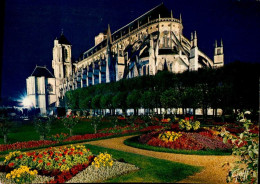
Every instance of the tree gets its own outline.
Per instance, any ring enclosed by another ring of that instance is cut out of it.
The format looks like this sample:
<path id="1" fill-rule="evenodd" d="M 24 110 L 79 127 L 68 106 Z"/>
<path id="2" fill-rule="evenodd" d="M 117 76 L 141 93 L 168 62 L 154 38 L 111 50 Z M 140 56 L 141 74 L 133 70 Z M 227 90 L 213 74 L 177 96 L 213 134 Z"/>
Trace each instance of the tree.
<path id="1" fill-rule="evenodd" d="M 127 106 L 126 103 L 127 94 L 129 93 L 125 92 L 118 92 L 112 99 L 112 103 L 114 108 L 121 108 L 122 110 L 124 116 L 125 114 Z"/>
<path id="2" fill-rule="evenodd" d="M 127 103 L 127 107 L 129 108 L 133 108 L 134 110 L 134 115 L 138 115 L 138 108 L 140 108 L 140 96 L 141 96 L 139 91 L 137 90 L 133 90 L 127 97 L 126 101 Z"/>
<path id="3" fill-rule="evenodd" d="M 109 109 L 110 110 L 110 114 L 111 114 L 111 110 L 113 106 L 112 105 L 112 101 L 113 95 L 111 94 L 105 94 L 107 95 L 103 95 L 100 99 L 100 107 L 103 109 Z"/>
<path id="4" fill-rule="evenodd" d="M 2 116 L 0 120 L 0 129 L 2 136 L 3 134 L 4 139 L 4 143 L 6 144 L 8 140 L 8 134 L 10 130 L 13 125 L 13 124 L 10 120 L 9 118 L 5 117 Z"/>
<path id="5" fill-rule="evenodd" d="M 142 94 L 141 99 L 141 104 L 143 108 L 145 108 L 149 109 L 149 114 L 151 109 L 152 109 L 152 114 L 153 112 L 153 108 L 156 107 L 156 97 L 154 92 L 150 90 L 148 91 L 146 91 Z"/>
<path id="6" fill-rule="evenodd" d="M 98 109 L 100 109 L 100 101 L 101 95 L 98 95 L 94 96 L 91 102 L 91 106 L 94 110 L 94 114 L 95 114 L 95 110 Z"/>
<path id="7" fill-rule="evenodd" d="M 195 116 L 195 112 L 196 108 L 199 108 L 200 106 L 201 101 L 202 97 L 201 89 L 196 86 L 193 87 L 185 87 L 181 95 L 181 100 L 184 108 L 192 108 L 193 110 L 193 116 Z"/>
<path id="8" fill-rule="evenodd" d="M 178 96 L 178 91 L 173 88 L 171 88 L 169 89 L 164 91 L 160 96 L 160 101 L 162 105 L 162 106 L 165 110 L 166 112 L 168 108 L 177 108 L 179 104 L 178 99 L 179 99 Z"/>
<path id="9" fill-rule="evenodd" d="M 51 124 L 53 121 L 53 119 L 51 118 L 44 119 L 39 117 L 40 118 L 35 118 L 34 121 L 34 127 L 36 131 L 37 132 L 38 132 L 40 136 L 40 140 L 45 140 L 46 138 L 48 133 L 50 132 L 51 128 Z"/>
<path id="10" fill-rule="evenodd" d="M 72 109 L 78 109 L 79 107 L 79 90 L 75 90 L 73 91 L 67 91 L 65 94 L 65 100 L 68 107 Z"/>

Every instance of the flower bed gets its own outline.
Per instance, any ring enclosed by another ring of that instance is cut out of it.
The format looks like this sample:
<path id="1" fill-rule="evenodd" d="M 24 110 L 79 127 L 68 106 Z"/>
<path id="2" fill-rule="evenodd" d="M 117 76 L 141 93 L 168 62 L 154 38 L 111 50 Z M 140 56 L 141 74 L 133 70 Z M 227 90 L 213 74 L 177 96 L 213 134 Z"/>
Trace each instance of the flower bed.
<path id="1" fill-rule="evenodd" d="M 231 144 L 227 143 L 227 144 L 222 143 L 222 139 L 220 136 L 216 135 L 212 132 L 205 129 L 200 130 L 202 131 L 192 132 L 177 132 L 179 133 L 172 131 L 156 131 L 146 134 L 140 136 L 139 138 L 139 142 L 145 144 L 152 146 L 159 147 L 163 147 L 172 149 L 183 150 L 217 150 L 215 149 L 223 150 L 227 150 L 232 148 Z"/>
<path id="2" fill-rule="evenodd" d="M 98 138 L 107 137 L 114 135 L 113 133 L 98 133 L 94 134 L 90 134 L 78 135 L 72 136 L 62 141 L 65 142 L 69 142 L 73 141 L 86 140 L 94 139 Z"/>
<path id="3" fill-rule="evenodd" d="M 43 140 L 39 140 L 41 141 L 33 141 L 19 142 L 11 144 L 6 144 L 0 145 L 0 151 L 15 150 L 17 150 L 29 148 L 35 148 L 45 146 L 49 146 L 53 145 L 57 143 L 57 141 Z"/>
<path id="4" fill-rule="evenodd" d="M 110 168 L 114 165 L 114 161 L 111 155 L 106 153 L 101 153 L 95 157 L 91 152 L 82 145 L 75 146 L 71 145 L 58 148 L 53 148 L 51 147 L 38 152 L 23 152 L 17 151 L 9 153 L 5 158 L 4 164 L 0 166 L 0 182 L 11 183 L 21 183 L 21 181 L 28 181 L 25 183 L 29 183 L 32 181 L 42 181 L 50 183 L 63 183 L 71 179 L 82 171 L 89 167 L 90 165 L 95 168 L 98 169 L 106 168 L 107 173 L 110 173 Z M 38 175 L 45 176 L 39 178 Z M 123 170 L 129 171 L 127 168 Z M 2 175 L 4 171 L 5 175 Z M 110 177 L 106 176 L 105 178 Z"/>

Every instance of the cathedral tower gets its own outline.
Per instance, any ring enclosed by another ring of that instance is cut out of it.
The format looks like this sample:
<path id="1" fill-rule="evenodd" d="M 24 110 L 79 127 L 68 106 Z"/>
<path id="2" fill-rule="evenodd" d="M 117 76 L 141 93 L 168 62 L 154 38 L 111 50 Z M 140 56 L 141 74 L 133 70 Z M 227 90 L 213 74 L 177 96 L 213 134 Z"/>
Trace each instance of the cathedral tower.
<path id="1" fill-rule="evenodd" d="M 221 43 L 219 47 L 218 48 L 217 41 L 216 39 L 215 43 L 214 58 L 214 68 L 216 68 L 224 66 L 224 59 L 223 44 L 222 40 L 221 38 Z"/>
<path id="2" fill-rule="evenodd" d="M 63 34 L 62 32 L 61 35 L 57 40 L 57 37 L 54 41 L 53 54 L 52 67 L 54 70 L 54 74 L 56 81 L 56 85 L 57 103 L 57 107 L 59 104 L 59 100 L 57 99 L 61 96 L 59 90 L 60 92 L 60 85 L 64 84 L 63 83 L 63 79 L 72 75 L 72 64 L 71 55 L 72 57 L 71 50 L 71 44 Z"/>

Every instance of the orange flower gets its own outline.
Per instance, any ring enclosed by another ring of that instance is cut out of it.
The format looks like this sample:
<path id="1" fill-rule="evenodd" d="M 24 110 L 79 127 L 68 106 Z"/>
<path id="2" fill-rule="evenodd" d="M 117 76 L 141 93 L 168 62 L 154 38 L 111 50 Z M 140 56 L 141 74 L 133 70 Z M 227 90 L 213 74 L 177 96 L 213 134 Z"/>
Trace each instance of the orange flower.
<path id="1" fill-rule="evenodd" d="M 67 159 L 63 159 L 62 162 L 65 162 L 66 160 Z"/>
<path id="2" fill-rule="evenodd" d="M 61 166 L 63 164 L 60 163 L 57 165 Z"/>
<path id="3" fill-rule="evenodd" d="M 43 161 L 44 160 L 39 160 L 38 163 L 42 163 Z"/>
<path id="4" fill-rule="evenodd" d="M 52 164 L 49 162 L 48 161 L 47 166 L 50 166 Z"/>
<path id="5" fill-rule="evenodd" d="M 60 159 L 56 157 L 55 160 L 56 161 L 58 161 Z"/>

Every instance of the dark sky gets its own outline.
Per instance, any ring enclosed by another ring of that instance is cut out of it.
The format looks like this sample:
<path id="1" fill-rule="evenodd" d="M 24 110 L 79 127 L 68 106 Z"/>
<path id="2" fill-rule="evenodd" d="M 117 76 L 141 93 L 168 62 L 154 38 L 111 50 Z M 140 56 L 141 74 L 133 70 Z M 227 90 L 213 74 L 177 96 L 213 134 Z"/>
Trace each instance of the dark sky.
<path id="1" fill-rule="evenodd" d="M 195 30 L 197 31 L 199 48 L 211 58 L 213 57 L 214 43 L 216 38 L 219 42 L 222 37 L 224 43 L 225 63 L 229 63 L 238 60 L 245 62 L 260 62 L 260 56 L 259 52 L 260 46 L 260 2 L 252 1 L 224 0 L 207 0 L 203 1 L 197 0 L 90 0 L 5 0 L 4 33 L 2 56 L 2 74 L 1 85 L 2 97 L 10 97 L 17 98 L 26 92 L 26 78 L 31 75 L 36 65 L 46 65 L 52 71 L 51 65 L 53 42 L 56 37 L 60 36 L 62 28 L 64 30 L 64 34 L 72 44 L 72 53 L 74 58 L 78 58 L 80 54 L 94 45 L 94 37 L 107 28 L 107 24 L 110 24 L 112 33 L 152 8 L 163 2 L 167 8 L 173 10 L 173 16 L 179 18 L 179 14 L 182 14 L 184 30 L 184 36 L 190 39 L 190 33 Z"/>

